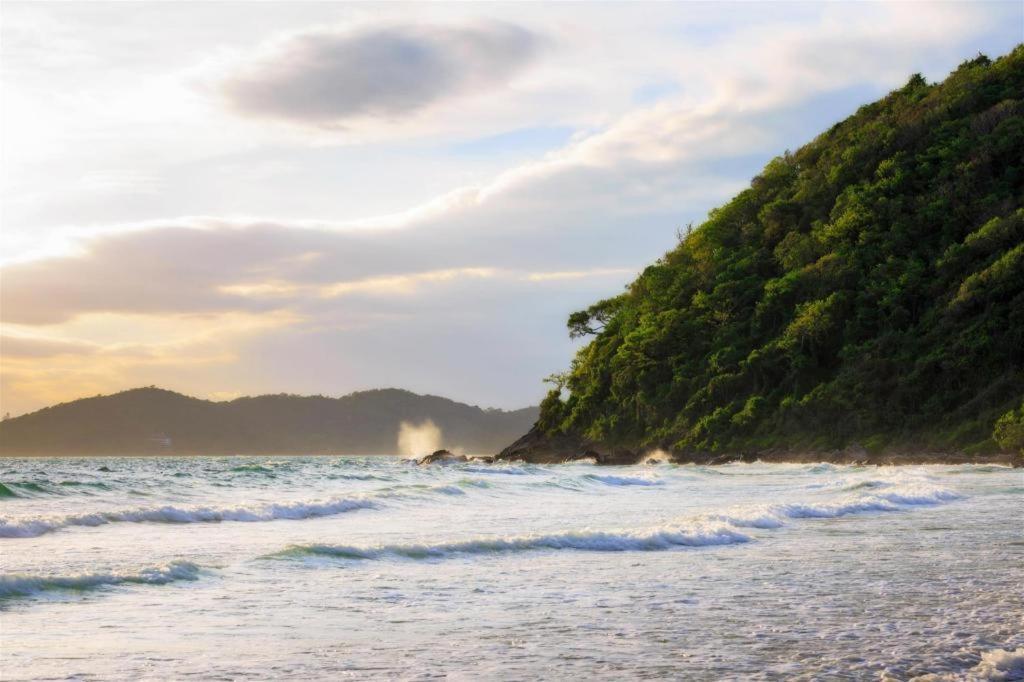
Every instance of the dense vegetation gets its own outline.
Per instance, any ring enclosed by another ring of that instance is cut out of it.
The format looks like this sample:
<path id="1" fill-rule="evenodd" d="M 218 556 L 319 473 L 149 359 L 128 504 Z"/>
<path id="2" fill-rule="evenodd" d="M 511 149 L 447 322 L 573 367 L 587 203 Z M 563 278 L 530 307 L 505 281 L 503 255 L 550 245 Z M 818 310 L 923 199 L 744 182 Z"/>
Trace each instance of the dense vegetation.
<path id="1" fill-rule="evenodd" d="M 549 435 L 573 434 L 595 441 L 632 447 L 659 445 L 681 451 L 721 452 L 764 449 L 840 448 L 856 443 L 873 450 L 895 447 L 973 451 L 1024 448 L 1024 45 L 994 62 L 982 56 L 962 65 L 941 84 L 931 85 L 916 74 L 904 87 L 861 109 L 802 148 L 772 160 L 748 188 L 683 237 L 677 247 L 645 270 L 624 292 L 569 317 L 570 335 L 592 337 L 543 403 L 538 427 Z"/>
<path id="2" fill-rule="evenodd" d="M 430 418 L 441 430 L 445 447 L 461 447 L 472 453 L 490 453 L 522 432 L 537 418 L 536 407 L 513 411 L 487 410 L 434 396 L 425 396 L 395 389 L 358 392 L 338 399 L 319 396 L 269 395 L 218 402 L 207 401 L 156 388 L 145 388 L 64 403 L 0 423 L 0 453 L 5 455 L 28 454 L 131 454 L 395 454 L 398 431 L 403 420 L 415 424 Z"/>

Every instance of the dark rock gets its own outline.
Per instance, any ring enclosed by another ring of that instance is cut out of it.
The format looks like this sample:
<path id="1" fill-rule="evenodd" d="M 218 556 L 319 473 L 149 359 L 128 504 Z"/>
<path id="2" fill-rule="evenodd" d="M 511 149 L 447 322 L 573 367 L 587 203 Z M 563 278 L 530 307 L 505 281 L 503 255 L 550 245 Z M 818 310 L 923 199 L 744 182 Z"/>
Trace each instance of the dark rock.
<path id="1" fill-rule="evenodd" d="M 639 456 L 636 452 L 626 448 L 612 447 L 586 440 L 571 434 L 548 435 L 535 428 L 500 452 L 494 459 L 498 461 L 520 461 L 536 464 L 552 464 L 592 459 L 599 465 L 621 465 L 638 463 Z"/>
<path id="2" fill-rule="evenodd" d="M 458 455 L 443 449 L 434 452 L 419 459 L 416 464 L 425 465 L 437 463 L 446 463 L 467 462 L 470 460 L 464 455 Z"/>

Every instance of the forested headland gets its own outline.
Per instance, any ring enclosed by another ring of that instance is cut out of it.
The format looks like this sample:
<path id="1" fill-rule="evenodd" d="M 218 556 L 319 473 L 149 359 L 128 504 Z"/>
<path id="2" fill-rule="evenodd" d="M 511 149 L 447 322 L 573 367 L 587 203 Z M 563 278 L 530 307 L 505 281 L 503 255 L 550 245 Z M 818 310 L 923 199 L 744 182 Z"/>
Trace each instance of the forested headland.
<path id="1" fill-rule="evenodd" d="M 773 159 L 746 189 L 696 227 L 682 232 L 678 246 L 645 269 L 622 293 L 569 316 L 569 334 L 590 339 L 545 399 L 535 431 L 517 446 L 521 455 L 552 449 L 593 449 L 596 453 L 664 448 L 683 458 L 702 455 L 837 451 L 854 448 L 870 454 L 891 451 L 983 453 L 1015 453 L 1024 446 L 1024 45 L 994 61 L 982 55 L 964 63 L 941 83 L 929 84 L 919 74 L 881 100 L 865 106 L 806 145 Z"/>

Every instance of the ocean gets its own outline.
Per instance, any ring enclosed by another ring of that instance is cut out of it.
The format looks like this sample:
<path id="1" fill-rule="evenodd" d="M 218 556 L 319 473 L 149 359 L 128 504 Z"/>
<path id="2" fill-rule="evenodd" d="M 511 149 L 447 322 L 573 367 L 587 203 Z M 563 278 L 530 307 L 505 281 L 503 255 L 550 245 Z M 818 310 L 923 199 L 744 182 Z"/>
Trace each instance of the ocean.
<path id="1" fill-rule="evenodd" d="M 996 466 L 863 467 L 816 464 L 653 465 L 626 467 L 463 463 L 420 467 L 398 457 L 204 457 L 5 459 L 0 462 L 0 674 L 2 680 L 478 679 L 895 680 L 1024 679 L 1024 472 Z"/>

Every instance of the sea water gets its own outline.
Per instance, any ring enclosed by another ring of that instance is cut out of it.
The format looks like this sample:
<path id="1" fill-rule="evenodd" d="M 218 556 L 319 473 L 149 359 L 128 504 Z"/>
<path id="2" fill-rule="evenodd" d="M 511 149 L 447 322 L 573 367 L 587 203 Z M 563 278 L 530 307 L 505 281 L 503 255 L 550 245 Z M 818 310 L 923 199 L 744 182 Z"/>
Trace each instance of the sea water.
<path id="1" fill-rule="evenodd" d="M 483 679 L 1024 679 L 1024 472 L 996 466 L 857 467 L 822 464 L 737 464 L 715 467 L 659 465 L 624 467 L 457 464 L 429 466 L 383 457 L 4 459 L 0 464 L 0 676 L 3 680 L 98 679 Z"/>

